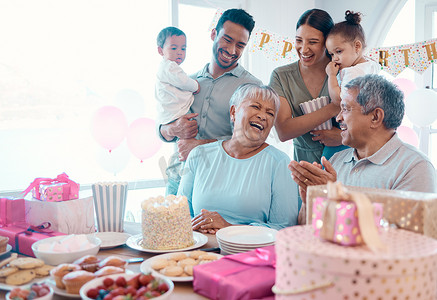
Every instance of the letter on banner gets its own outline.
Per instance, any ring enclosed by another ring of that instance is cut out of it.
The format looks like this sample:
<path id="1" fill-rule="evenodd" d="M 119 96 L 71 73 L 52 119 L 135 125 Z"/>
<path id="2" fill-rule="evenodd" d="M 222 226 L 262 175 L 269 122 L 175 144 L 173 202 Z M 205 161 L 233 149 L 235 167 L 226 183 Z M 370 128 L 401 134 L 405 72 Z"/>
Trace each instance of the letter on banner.
<path id="1" fill-rule="evenodd" d="M 404 54 L 404 58 L 405 66 L 408 66 L 409 64 L 409 55 L 410 49 L 401 49 L 400 51 Z"/>
<path id="2" fill-rule="evenodd" d="M 285 41 L 284 48 L 283 47 L 282 57 L 286 58 L 285 57 L 285 55 L 286 53 L 291 51 L 292 49 L 292 44 L 289 42 Z"/>
<path id="3" fill-rule="evenodd" d="M 262 48 L 264 44 L 269 42 L 270 40 L 270 35 L 266 33 L 262 33 L 262 36 L 261 41 L 259 45 L 260 48 Z"/>
<path id="4" fill-rule="evenodd" d="M 436 59 L 437 59 L 437 52 L 435 44 L 435 42 L 431 44 L 427 44 L 423 46 L 427 49 L 426 50 L 428 58 L 428 61 L 432 61 Z"/>
<path id="5" fill-rule="evenodd" d="M 388 66 L 388 62 L 387 60 L 390 55 L 389 54 L 387 50 L 379 50 L 379 63 L 382 67 L 383 66 L 387 67 Z"/>

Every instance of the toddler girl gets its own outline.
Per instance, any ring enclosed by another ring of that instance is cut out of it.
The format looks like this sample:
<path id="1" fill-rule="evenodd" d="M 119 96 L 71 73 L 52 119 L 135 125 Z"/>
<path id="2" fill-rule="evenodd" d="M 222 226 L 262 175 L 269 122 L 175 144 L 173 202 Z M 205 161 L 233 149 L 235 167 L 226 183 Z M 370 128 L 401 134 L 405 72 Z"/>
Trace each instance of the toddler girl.
<path id="1" fill-rule="evenodd" d="M 332 102 L 339 104 L 345 91 L 344 87 L 348 82 L 357 77 L 363 76 L 367 74 L 375 74 L 379 72 L 380 68 L 379 64 L 365 57 L 363 53 L 366 46 L 364 30 L 360 24 L 361 18 L 361 13 L 355 13 L 348 10 L 345 14 L 345 21 L 335 24 L 327 36 L 326 45 L 327 50 L 333 60 L 327 65 L 326 70 L 328 77 L 329 94 Z"/>
<path id="2" fill-rule="evenodd" d="M 347 10 L 345 14 L 345 21 L 336 23 L 329 33 L 326 40 L 326 48 L 332 59 L 328 64 L 326 68 L 326 72 L 328 76 L 328 81 L 329 95 L 332 102 L 339 104 L 345 93 L 345 88 L 343 88 L 348 82 L 357 77 L 363 76 L 367 74 L 376 74 L 380 69 L 379 64 L 363 56 L 363 54 L 366 44 L 364 30 L 360 24 L 361 18 L 361 14 Z M 349 147 L 341 145 L 335 147 L 325 146 L 321 155 L 328 159 L 337 152 Z"/>

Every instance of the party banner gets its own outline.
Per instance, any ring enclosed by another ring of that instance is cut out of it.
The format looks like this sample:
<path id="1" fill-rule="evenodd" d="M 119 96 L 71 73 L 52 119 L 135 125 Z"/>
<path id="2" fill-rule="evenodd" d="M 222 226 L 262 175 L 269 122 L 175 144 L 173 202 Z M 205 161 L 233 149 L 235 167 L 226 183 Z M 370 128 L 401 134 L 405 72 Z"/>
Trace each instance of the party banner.
<path id="1" fill-rule="evenodd" d="M 401 73 L 405 68 L 409 68 L 421 74 L 434 63 L 436 63 L 437 55 L 436 45 L 437 39 L 430 40 L 397 46 L 371 48 L 365 55 L 380 64 L 381 69 L 395 77 Z M 255 28 L 252 33 L 249 45 L 250 52 L 261 52 L 269 59 L 276 62 L 283 62 L 283 64 L 288 64 L 297 60 L 298 58 L 295 48 L 294 38 L 286 37 L 263 28 Z M 224 10 L 218 9 L 210 26 L 210 30 L 215 27 L 219 18 L 223 14 Z"/>
<path id="2" fill-rule="evenodd" d="M 436 45 L 437 39 L 434 39 L 416 43 L 390 47 L 386 47 L 374 48 L 370 50 L 367 55 L 372 59 L 378 62 L 383 70 L 394 76 L 396 76 L 401 73 L 404 69 L 408 67 L 421 74 L 436 61 L 437 56 Z"/>

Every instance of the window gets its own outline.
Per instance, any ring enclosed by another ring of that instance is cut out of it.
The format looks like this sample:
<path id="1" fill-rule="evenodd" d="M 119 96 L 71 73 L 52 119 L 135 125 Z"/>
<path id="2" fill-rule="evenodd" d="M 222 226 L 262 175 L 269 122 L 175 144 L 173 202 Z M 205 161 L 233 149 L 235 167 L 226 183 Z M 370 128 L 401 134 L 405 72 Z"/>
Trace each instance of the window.
<path id="1" fill-rule="evenodd" d="M 24 190 L 35 177 L 53 177 L 65 171 L 73 180 L 85 185 L 98 181 L 122 181 L 162 180 L 163 176 L 158 161 L 161 157 L 168 157 L 173 151 L 173 145 L 163 143 L 158 153 L 142 162 L 130 153 L 125 141 L 111 153 L 97 144 L 91 133 L 90 122 L 96 110 L 105 105 L 117 106 L 122 109 L 129 123 L 140 117 L 155 118 L 154 86 L 155 74 L 160 57 L 156 50 L 156 36 L 160 29 L 168 25 L 169 6 L 167 1 L 155 1 L 151 9 L 150 3 L 142 0 L 122 1 L 96 0 L 59 1 L 41 0 L 10 1 L 2 0 L 0 4 L 0 33 L 2 40 L 0 51 L 0 137 L 2 153 L 0 157 L 0 191 Z"/>

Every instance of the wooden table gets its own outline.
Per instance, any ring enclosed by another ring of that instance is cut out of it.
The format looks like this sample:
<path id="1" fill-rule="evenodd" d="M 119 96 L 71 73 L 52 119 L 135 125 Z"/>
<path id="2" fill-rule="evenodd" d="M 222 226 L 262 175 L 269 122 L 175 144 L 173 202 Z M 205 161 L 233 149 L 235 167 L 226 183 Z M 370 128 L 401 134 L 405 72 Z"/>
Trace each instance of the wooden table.
<path id="1" fill-rule="evenodd" d="M 102 259 L 111 255 L 115 255 L 125 259 L 140 257 L 147 259 L 159 254 L 148 253 L 132 249 L 124 245 L 112 249 L 100 250 L 97 256 Z M 192 282 L 174 282 L 175 287 L 171 299 L 178 300 L 189 300 L 208 299 L 198 294 L 194 293 L 193 289 Z M 136 223 L 125 223 L 125 231 L 131 234 L 137 234 L 141 232 L 140 224 Z M 200 248 L 209 248 L 218 247 L 218 244 L 215 235 L 206 234 L 209 242 Z M 136 272 L 140 272 L 140 267 L 141 263 L 132 263 L 128 265 L 128 269 Z M 53 300 L 71 300 L 72 298 L 61 296 L 55 294 Z M 0 299 L 5 299 L 5 295 L 7 291 L 0 290 Z"/>

